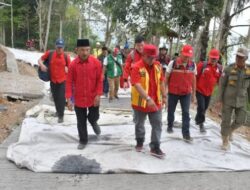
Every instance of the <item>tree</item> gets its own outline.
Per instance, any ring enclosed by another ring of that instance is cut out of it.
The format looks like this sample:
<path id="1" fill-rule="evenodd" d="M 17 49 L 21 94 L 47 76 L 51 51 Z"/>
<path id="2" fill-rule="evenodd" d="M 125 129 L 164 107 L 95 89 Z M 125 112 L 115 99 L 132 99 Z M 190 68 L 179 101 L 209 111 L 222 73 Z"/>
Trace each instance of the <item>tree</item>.
<path id="1" fill-rule="evenodd" d="M 223 9 L 220 19 L 220 25 L 216 41 L 216 48 L 220 50 L 225 57 L 227 57 L 226 52 L 227 52 L 227 48 L 231 46 L 232 45 L 227 45 L 227 40 L 230 33 L 230 30 L 235 27 L 239 26 L 240 25 L 232 26 L 231 27 L 231 22 L 234 17 L 237 16 L 244 11 L 250 8 L 250 6 L 247 6 L 245 7 L 246 4 L 250 2 L 250 0 L 224 0 Z M 233 13 L 231 13 L 232 11 L 233 8 Z"/>
<path id="2" fill-rule="evenodd" d="M 49 32 L 50 28 L 51 16 L 52 7 L 53 3 L 53 0 L 49 0 L 49 7 L 48 11 L 47 24 L 46 34 L 45 41 L 44 50 L 47 50 L 47 47 L 49 35 L 50 30 Z"/>

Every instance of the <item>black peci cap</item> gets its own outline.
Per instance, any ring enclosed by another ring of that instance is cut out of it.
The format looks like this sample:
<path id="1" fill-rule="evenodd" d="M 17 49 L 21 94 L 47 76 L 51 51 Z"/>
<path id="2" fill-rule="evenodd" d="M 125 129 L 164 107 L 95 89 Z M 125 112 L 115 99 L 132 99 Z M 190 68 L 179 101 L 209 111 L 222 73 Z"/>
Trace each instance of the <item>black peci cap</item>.
<path id="1" fill-rule="evenodd" d="M 89 39 L 78 39 L 77 42 L 77 47 L 89 47 L 90 45 Z"/>

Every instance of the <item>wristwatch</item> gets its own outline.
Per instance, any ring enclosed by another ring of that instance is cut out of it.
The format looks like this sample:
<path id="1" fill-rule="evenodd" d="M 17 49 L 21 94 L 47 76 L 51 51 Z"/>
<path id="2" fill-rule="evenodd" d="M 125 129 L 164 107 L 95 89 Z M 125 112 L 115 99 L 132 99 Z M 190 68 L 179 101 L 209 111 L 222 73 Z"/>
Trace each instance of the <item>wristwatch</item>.
<path id="1" fill-rule="evenodd" d="M 149 101 L 151 99 L 150 96 L 147 96 L 146 100 Z"/>

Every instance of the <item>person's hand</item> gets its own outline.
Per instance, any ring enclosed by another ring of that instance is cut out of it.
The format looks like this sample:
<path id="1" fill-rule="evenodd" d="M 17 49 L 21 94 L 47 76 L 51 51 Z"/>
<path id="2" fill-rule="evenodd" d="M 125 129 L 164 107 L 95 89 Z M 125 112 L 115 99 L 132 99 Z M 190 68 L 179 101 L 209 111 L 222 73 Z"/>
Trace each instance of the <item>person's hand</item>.
<path id="1" fill-rule="evenodd" d="M 123 88 L 125 89 L 129 88 L 129 84 L 126 80 L 126 83 L 124 80 Z"/>
<path id="2" fill-rule="evenodd" d="M 153 99 L 150 98 L 147 102 L 147 106 L 156 110 L 158 109 L 158 108 Z"/>
<path id="3" fill-rule="evenodd" d="M 165 109 L 167 108 L 167 99 L 168 98 L 164 97 L 162 99 L 162 106 L 166 108 Z"/>
<path id="4" fill-rule="evenodd" d="M 47 72 L 48 68 L 43 64 L 40 65 L 41 71 L 46 72 Z"/>
<path id="5" fill-rule="evenodd" d="M 65 67 L 65 72 L 67 75 L 68 71 L 68 67 Z"/>
<path id="6" fill-rule="evenodd" d="M 69 99 L 68 98 L 67 103 L 68 110 L 73 111 L 73 104 L 71 100 Z"/>
<path id="7" fill-rule="evenodd" d="M 94 107 L 98 107 L 100 104 L 100 97 L 101 96 L 97 95 L 94 100 Z"/>
<path id="8" fill-rule="evenodd" d="M 193 92 L 192 94 L 191 100 L 194 104 L 196 99 L 195 97 L 195 94 Z"/>

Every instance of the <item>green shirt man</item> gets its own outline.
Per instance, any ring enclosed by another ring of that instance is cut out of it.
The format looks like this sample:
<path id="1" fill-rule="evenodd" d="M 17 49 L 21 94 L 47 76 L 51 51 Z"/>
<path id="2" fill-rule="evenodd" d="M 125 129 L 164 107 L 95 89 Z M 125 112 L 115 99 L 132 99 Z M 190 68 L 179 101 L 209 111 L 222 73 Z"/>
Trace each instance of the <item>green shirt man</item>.
<path id="1" fill-rule="evenodd" d="M 121 55 L 119 54 L 119 50 L 118 48 L 114 48 L 113 52 L 104 59 L 104 72 L 106 72 L 108 78 L 109 86 L 109 102 L 113 100 L 114 98 L 119 99 L 118 96 L 118 92 L 120 84 L 120 77 L 122 74 L 122 64 L 123 64 Z"/>

